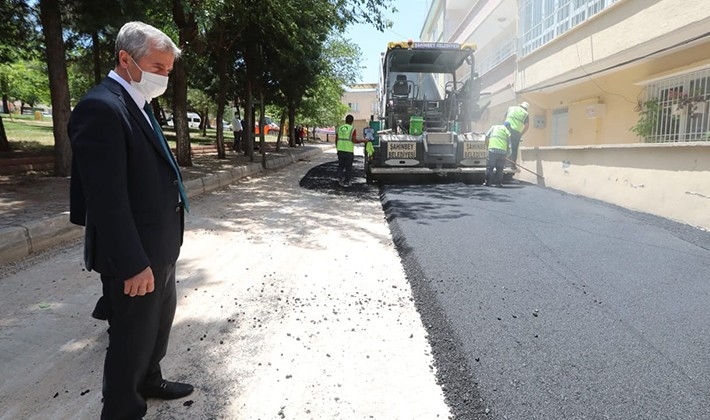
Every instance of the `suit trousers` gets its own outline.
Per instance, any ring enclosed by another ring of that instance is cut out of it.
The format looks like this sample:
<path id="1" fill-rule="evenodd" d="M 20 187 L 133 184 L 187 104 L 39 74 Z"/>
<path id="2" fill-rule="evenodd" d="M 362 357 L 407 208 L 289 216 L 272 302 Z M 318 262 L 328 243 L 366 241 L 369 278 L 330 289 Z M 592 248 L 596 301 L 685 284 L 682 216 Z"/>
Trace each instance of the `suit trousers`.
<path id="1" fill-rule="evenodd" d="M 111 310 L 109 341 L 104 367 L 104 383 L 103 392 L 104 402 L 101 419 L 140 419 L 146 414 L 147 404 L 141 393 L 144 386 L 159 385 L 163 380 L 160 366 L 160 362 L 166 353 L 176 307 L 175 263 L 161 268 L 153 268 L 155 287 L 154 291 L 143 296 L 131 297 L 123 293 L 124 282 L 111 277 L 102 275 L 101 280 L 110 294 L 108 299 Z"/>

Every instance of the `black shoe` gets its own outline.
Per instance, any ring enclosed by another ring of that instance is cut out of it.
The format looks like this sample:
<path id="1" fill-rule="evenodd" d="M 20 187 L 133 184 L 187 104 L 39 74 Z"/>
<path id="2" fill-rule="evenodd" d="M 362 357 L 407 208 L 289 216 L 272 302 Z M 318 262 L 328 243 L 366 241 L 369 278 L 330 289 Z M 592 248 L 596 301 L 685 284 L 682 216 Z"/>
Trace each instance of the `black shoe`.
<path id="1" fill-rule="evenodd" d="M 498 183 L 497 182 L 496 187 L 501 188 L 503 187 L 502 183 Z"/>
<path id="2" fill-rule="evenodd" d="M 144 398 L 154 398 L 166 400 L 171 400 L 181 398 L 189 395 L 193 392 L 194 388 L 192 385 L 184 383 L 174 382 L 163 380 L 162 384 L 155 386 L 149 386 L 144 388 L 141 393 Z"/>

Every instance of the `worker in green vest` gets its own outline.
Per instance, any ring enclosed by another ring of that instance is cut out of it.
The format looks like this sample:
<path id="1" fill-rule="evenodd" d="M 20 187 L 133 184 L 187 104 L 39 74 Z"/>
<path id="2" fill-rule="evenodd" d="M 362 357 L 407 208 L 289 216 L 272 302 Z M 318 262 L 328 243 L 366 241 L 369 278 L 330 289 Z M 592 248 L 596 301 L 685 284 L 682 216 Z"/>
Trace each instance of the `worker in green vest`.
<path id="1" fill-rule="evenodd" d="M 349 187 L 351 183 L 352 167 L 354 159 L 354 143 L 364 143 L 366 141 L 357 139 L 356 131 L 353 125 L 354 117 L 351 115 L 346 115 L 345 124 L 338 126 L 336 130 L 336 147 L 338 159 L 338 168 L 337 175 L 340 186 L 345 187 Z"/>
<path id="2" fill-rule="evenodd" d="M 507 156 L 510 154 L 510 140 L 512 136 L 512 131 L 509 124 L 506 120 L 502 125 L 495 125 L 490 128 L 486 134 L 486 142 L 488 150 L 488 158 L 486 172 L 486 177 L 485 186 L 493 186 L 502 187 L 503 172 Z"/>
<path id="3" fill-rule="evenodd" d="M 522 137 L 529 128 L 529 114 L 528 110 L 529 106 L 528 102 L 523 102 L 518 105 L 509 107 L 505 116 L 505 121 L 510 124 L 511 133 L 511 149 L 510 160 L 513 162 L 517 162 L 517 157 L 519 144 L 522 140 Z M 512 164 L 514 169 L 516 164 Z"/>

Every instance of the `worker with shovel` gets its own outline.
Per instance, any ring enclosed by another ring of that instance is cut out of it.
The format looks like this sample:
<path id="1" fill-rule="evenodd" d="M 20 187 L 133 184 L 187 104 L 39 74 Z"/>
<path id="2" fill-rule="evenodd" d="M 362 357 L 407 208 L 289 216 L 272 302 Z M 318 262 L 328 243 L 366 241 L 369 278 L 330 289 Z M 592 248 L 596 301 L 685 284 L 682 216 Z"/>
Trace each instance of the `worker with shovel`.
<path id="1" fill-rule="evenodd" d="M 502 187 L 503 173 L 504 168 L 507 158 L 510 153 L 510 148 L 511 132 L 510 123 L 506 121 L 501 125 L 495 125 L 490 128 L 486 134 L 486 143 L 488 150 L 488 159 L 486 171 L 486 179 L 484 185 Z"/>
<path id="2" fill-rule="evenodd" d="M 507 111 L 505 117 L 505 121 L 509 123 L 509 129 L 511 133 L 510 143 L 511 147 L 510 159 L 512 163 L 511 167 L 516 170 L 516 166 L 519 144 L 522 140 L 522 136 L 525 134 L 529 127 L 529 105 L 526 101 L 519 104 L 521 105 L 511 106 Z"/>

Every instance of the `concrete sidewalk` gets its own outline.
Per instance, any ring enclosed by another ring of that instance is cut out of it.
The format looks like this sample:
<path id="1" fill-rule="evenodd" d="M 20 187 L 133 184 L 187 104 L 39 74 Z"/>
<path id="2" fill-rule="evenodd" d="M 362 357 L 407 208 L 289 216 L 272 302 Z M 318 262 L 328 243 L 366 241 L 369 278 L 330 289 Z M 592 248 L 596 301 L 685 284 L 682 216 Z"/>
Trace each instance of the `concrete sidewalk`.
<path id="1" fill-rule="evenodd" d="M 43 179 L 35 178 L 32 184 L 5 186 L 0 198 L 0 265 L 7 264 L 59 244 L 79 239 L 83 234 L 83 228 L 69 223 L 69 178 L 55 178 Z M 255 162 L 249 162 L 247 158 L 233 153 L 228 156 L 228 160 L 220 161 L 214 156 L 194 156 L 193 161 L 199 160 L 202 164 L 182 169 L 186 190 L 190 198 L 229 184 L 241 178 L 247 177 L 264 171 L 261 162 L 261 157 L 256 150 Z M 280 151 L 267 153 L 267 170 L 280 168 L 302 159 L 307 159 L 333 147 L 333 143 L 316 143 L 301 147 L 293 148 L 283 146 Z"/>
<path id="2" fill-rule="evenodd" d="M 149 400 L 146 419 L 305 420 L 424 420 L 452 418 L 441 387 L 437 382 L 432 351 L 386 220 L 376 187 L 364 185 L 362 177 L 346 195 L 333 180 L 322 188 L 304 188 L 300 183 L 312 168 L 333 167 L 337 156 L 332 149 L 296 162 L 275 172 L 241 180 L 193 198 L 177 272 L 178 308 L 171 333 L 168 354 L 161 364 L 166 378 L 195 384 L 195 393 L 177 401 Z M 89 315 L 102 289 L 97 274 L 84 270 L 80 241 L 68 246 L 57 247 L 0 269 L 0 373 L 0 420 L 95 419 L 101 410 L 101 371 L 107 343 L 106 323 L 93 320 Z M 361 187 L 363 193 L 354 195 L 352 189 Z"/>

